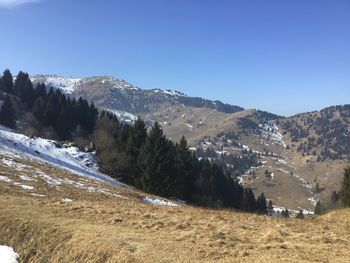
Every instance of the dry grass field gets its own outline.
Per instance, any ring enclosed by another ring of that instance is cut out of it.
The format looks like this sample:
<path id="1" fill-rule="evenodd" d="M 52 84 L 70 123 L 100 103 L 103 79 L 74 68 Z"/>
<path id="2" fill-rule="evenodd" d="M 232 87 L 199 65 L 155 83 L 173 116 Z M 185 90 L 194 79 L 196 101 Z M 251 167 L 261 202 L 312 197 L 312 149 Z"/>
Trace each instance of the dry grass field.
<path id="1" fill-rule="evenodd" d="M 141 199 L 147 194 L 132 189 L 109 185 L 76 175 L 49 165 L 19 158 L 12 158 L 19 170 L 0 162 L 0 175 L 8 179 L 0 181 L 0 244 L 12 246 L 20 255 L 20 262 L 350 262 L 350 209 L 340 210 L 318 217 L 311 217 L 304 220 L 275 218 L 226 210 L 211 210 L 182 205 L 176 206 L 162 206 L 146 203 Z M 30 186 L 24 189 L 20 185 Z"/>

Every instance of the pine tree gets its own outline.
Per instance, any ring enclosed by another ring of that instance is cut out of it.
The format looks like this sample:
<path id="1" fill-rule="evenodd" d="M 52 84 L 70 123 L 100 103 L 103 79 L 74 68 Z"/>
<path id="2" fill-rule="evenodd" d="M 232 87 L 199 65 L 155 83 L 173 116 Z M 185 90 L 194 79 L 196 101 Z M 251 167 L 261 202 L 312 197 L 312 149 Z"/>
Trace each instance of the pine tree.
<path id="1" fill-rule="evenodd" d="M 143 146 L 142 147 L 138 159 L 137 163 L 141 173 L 138 183 L 143 190 L 157 194 L 168 196 L 171 183 L 171 176 L 173 172 L 174 154 L 174 148 L 172 144 L 165 137 L 159 123 L 156 122 L 150 131 Z"/>
<path id="2" fill-rule="evenodd" d="M 262 194 L 258 197 L 257 202 L 257 212 L 263 214 L 267 214 L 267 206 L 266 199 L 264 195 L 264 193 L 260 193 Z"/>
<path id="3" fill-rule="evenodd" d="M 130 131 L 130 134 L 127 143 L 126 149 L 129 155 L 131 156 L 134 161 L 137 160 L 139 154 L 142 146 L 145 142 L 147 135 L 147 133 L 144 121 L 139 117 L 138 117 L 136 121 L 134 123 Z"/>
<path id="4" fill-rule="evenodd" d="M 29 75 L 27 73 L 20 71 L 17 75 L 14 87 L 14 91 L 17 96 L 21 98 L 21 99 L 25 97 L 25 90 L 26 84 L 29 79 Z"/>
<path id="5" fill-rule="evenodd" d="M 47 95 L 46 86 L 44 83 L 38 83 L 34 91 L 34 95 L 35 99 L 40 98 L 46 98 Z"/>
<path id="6" fill-rule="evenodd" d="M 339 199 L 339 194 L 335 191 L 333 191 L 331 197 L 331 201 L 333 204 L 337 202 Z"/>
<path id="7" fill-rule="evenodd" d="M 6 92 L 4 93 L 12 94 L 14 93 L 13 78 L 13 77 L 9 69 L 5 69 L 5 70 L 1 79 L 1 91 Z"/>
<path id="8" fill-rule="evenodd" d="M 58 96 L 56 93 L 52 92 L 52 88 L 49 93 L 48 99 L 45 112 L 44 115 L 45 121 L 45 125 L 48 126 L 53 126 L 55 125 L 59 114 L 61 110 L 60 111 L 59 99 L 58 101 Z"/>
<path id="9" fill-rule="evenodd" d="M 2 106 L 1 105 L 0 116 L 0 124 L 1 124 L 10 128 L 15 128 L 16 126 L 16 116 L 15 111 L 13 107 L 12 103 L 8 95 L 6 98 Z"/>
<path id="10" fill-rule="evenodd" d="M 138 157 L 140 153 L 142 147 L 145 142 L 147 136 L 147 132 L 144 121 L 139 117 L 138 117 L 136 121 L 134 123 L 129 132 L 129 134 L 126 145 L 126 151 L 130 159 L 130 172 L 132 179 L 133 183 L 136 184 L 138 179 L 138 177 L 140 174 L 140 170 L 138 169 L 137 162 Z"/>
<path id="11" fill-rule="evenodd" d="M 69 118 L 70 117 L 68 111 L 67 111 L 65 103 L 61 106 L 61 109 L 57 119 L 56 123 L 54 127 L 57 134 L 61 140 L 65 140 L 70 138 L 70 133 L 69 124 L 67 121 Z"/>
<path id="12" fill-rule="evenodd" d="M 33 105 L 35 100 L 35 95 L 33 87 L 33 85 L 30 79 L 28 78 L 25 83 L 25 85 L 22 93 L 21 94 L 21 101 L 27 103 L 27 105 L 30 107 L 28 108 L 32 108 Z"/>
<path id="13" fill-rule="evenodd" d="M 298 214 L 296 216 L 297 219 L 304 219 L 304 215 L 302 210 L 300 210 Z"/>
<path id="14" fill-rule="evenodd" d="M 45 119 L 45 114 L 44 114 L 46 107 L 46 105 L 43 99 L 44 98 L 38 98 L 34 103 L 32 111 L 33 115 L 38 119 L 40 123 L 44 123 Z"/>
<path id="15" fill-rule="evenodd" d="M 317 201 L 314 211 L 314 214 L 319 214 L 317 215 L 322 214 L 322 209 L 321 202 L 319 201 Z"/>
<path id="16" fill-rule="evenodd" d="M 257 210 L 257 205 L 255 197 L 253 192 L 251 188 L 247 188 L 246 190 L 245 188 L 244 201 L 244 210 L 249 212 L 253 212 Z"/>
<path id="17" fill-rule="evenodd" d="M 176 144 L 175 149 L 176 149 L 175 164 L 175 168 L 176 176 L 174 176 L 174 186 L 173 191 L 174 195 L 184 200 L 190 200 L 194 189 L 194 168 L 192 156 L 191 152 L 189 151 L 185 137 L 182 137 L 179 144 Z"/>
<path id="18" fill-rule="evenodd" d="M 272 200 L 269 200 L 268 205 L 268 210 L 273 211 L 273 207 Z"/>
<path id="19" fill-rule="evenodd" d="M 286 218 L 289 218 L 289 211 L 287 208 L 285 211 L 284 209 L 281 213 L 282 216 Z"/>
<path id="20" fill-rule="evenodd" d="M 343 180 L 342 182 L 340 194 L 342 202 L 345 207 L 350 207 L 350 166 L 349 166 L 345 168 L 344 173 Z"/>

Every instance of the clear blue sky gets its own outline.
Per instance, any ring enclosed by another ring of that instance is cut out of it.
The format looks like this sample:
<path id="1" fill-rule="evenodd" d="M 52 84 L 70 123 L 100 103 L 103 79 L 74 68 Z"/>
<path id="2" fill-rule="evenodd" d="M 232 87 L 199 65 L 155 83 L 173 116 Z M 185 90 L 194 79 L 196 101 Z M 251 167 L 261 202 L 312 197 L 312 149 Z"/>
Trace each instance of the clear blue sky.
<path id="1" fill-rule="evenodd" d="M 329 105 L 350 103 L 350 0 L 344 0 L 254 0 L 127 0 L 123 1 L 115 0 L 96 1 L 92 0 L 0 0 L 0 69 L 9 68 L 15 73 L 22 69 L 32 74 L 45 73 L 73 76 L 112 75 L 126 80 L 142 88 L 157 88 L 178 90 L 191 95 L 215 99 L 249 108 L 257 108 L 285 115 L 322 108 Z"/>

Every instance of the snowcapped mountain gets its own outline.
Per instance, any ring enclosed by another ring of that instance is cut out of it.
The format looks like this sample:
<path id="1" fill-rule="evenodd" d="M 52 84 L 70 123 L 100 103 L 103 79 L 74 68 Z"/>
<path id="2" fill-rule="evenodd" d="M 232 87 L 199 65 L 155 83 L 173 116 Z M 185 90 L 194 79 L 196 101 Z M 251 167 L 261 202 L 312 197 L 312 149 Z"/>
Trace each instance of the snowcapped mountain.
<path id="1" fill-rule="evenodd" d="M 167 90 L 155 89 L 148 90 L 139 88 L 125 81 L 109 76 L 102 76 L 83 78 L 69 78 L 52 75 L 36 75 L 31 77 L 33 83 L 43 82 L 48 86 L 60 89 L 67 94 L 77 97 L 81 97 L 94 102 L 96 106 L 102 109 L 107 109 L 113 111 L 120 111 L 129 112 L 135 114 L 150 113 L 158 110 L 159 108 L 180 105 L 191 107 L 211 109 L 226 113 L 242 112 L 243 108 L 229 104 L 225 104 L 219 101 L 213 101 L 201 98 L 188 96 L 180 92 Z"/>

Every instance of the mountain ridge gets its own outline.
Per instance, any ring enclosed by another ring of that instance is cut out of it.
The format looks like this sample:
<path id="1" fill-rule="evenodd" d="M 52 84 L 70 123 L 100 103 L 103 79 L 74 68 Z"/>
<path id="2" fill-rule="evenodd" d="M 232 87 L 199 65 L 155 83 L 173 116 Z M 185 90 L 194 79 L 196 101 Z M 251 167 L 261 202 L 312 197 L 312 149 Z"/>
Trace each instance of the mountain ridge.
<path id="1" fill-rule="evenodd" d="M 67 95 L 77 97 L 82 97 L 95 104 L 98 108 L 111 111 L 126 122 L 133 122 L 138 115 L 144 119 L 149 128 L 154 122 L 160 123 L 166 135 L 174 141 L 179 141 L 181 136 L 185 136 L 192 150 L 197 152 L 199 156 L 208 157 L 229 167 L 233 166 L 236 172 L 241 171 L 237 178 L 246 186 L 251 187 L 256 194 L 263 192 L 279 206 L 297 209 L 306 209 L 312 211 L 318 199 L 332 206 L 329 200 L 333 191 L 338 191 L 340 184 L 343 170 L 349 157 L 344 154 L 350 146 L 350 141 L 347 135 L 350 128 L 349 105 L 335 106 L 329 106 L 322 110 L 297 114 L 290 117 L 281 116 L 265 111 L 253 109 L 244 109 L 238 106 L 229 105 L 199 98 L 188 97 L 184 94 L 156 89 L 150 90 L 145 90 L 135 87 L 127 82 L 111 77 L 92 77 L 82 80 L 72 79 L 67 83 L 81 83 L 72 89 L 69 85 Z M 254 154 L 258 156 L 261 163 L 258 167 L 243 169 L 235 166 L 238 158 L 254 158 Z M 33 80 L 44 81 L 44 77 Z M 319 192 L 317 185 L 324 190 Z M 66 82 L 62 81 L 63 89 Z M 331 138 L 327 133 L 332 132 Z M 60 84 L 55 86 L 60 89 Z"/>

